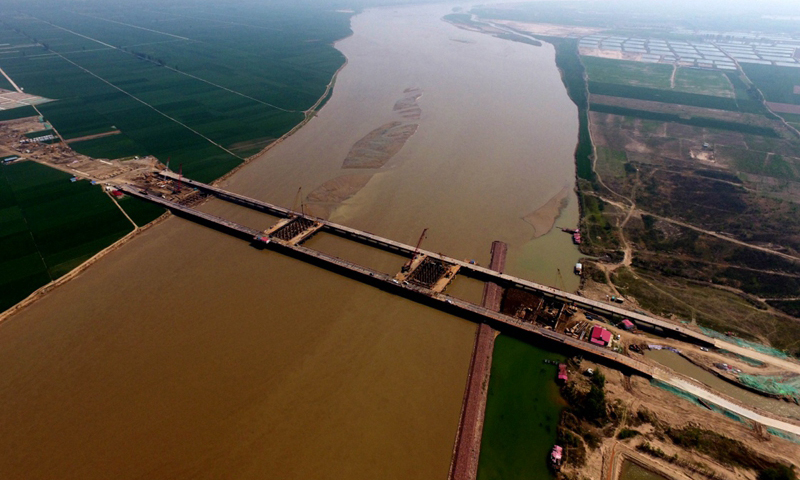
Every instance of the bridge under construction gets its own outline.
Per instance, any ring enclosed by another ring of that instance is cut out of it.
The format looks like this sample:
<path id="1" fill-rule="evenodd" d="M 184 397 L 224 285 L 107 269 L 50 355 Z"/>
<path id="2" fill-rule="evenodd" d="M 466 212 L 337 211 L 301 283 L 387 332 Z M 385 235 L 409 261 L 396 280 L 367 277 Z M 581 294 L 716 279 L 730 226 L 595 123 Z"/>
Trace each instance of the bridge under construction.
<path id="1" fill-rule="evenodd" d="M 589 299 L 582 296 L 495 271 L 473 263 L 446 256 L 322 219 L 310 217 L 280 206 L 234 193 L 217 187 L 188 179 L 165 169 L 158 174 L 163 177 L 183 184 L 226 201 L 278 217 L 283 219 L 265 232 L 259 232 L 245 227 L 241 234 L 266 236 L 271 242 L 298 246 L 320 230 L 373 247 L 407 257 L 412 259 L 412 270 L 396 277 L 402 280 L 413 277 L 417 267 L 430 268 L 432 263 L 439 263 L 431 269 L 441 271 L 437 291 L 441 292 L 458 273 L 485 282 L 492 282 L 505 288 L 513 288 L 529 291 L 573 305 L 587 311 L 618 320 L 626 318 L 634 322 L 639 328 L 653 330 L 704 346 L 712 346 L 715 342 L 709 337 L 664 319 L 625 309 L 615 305 Z M 133 190 L 135 196 L 142 191 L 130 186 L 125 191 Z M 151 201 L 164 200 L 145 195 Z M 164 205 L 174 211 L 175 207 Z"/>
<path id="2" fill-rule="evenodd" d="M 292 210 L 238 194 L 210 185 L 194 181 L 165 170 L 158 174 L 164 178 L 232 203 L 280 218 L 275 224 L 265 230 L 255 229 L 164 198 L 138 186 L 126 184 L 117 187 L 126 194 L 161 205 L 176 214 L 218 230 L 249 241 L 256 247 L 272 250 L 310 263 L 472 321 L 481 322 L 499 331 L 522 338 L 552 344 L 562 353 L 582 355 L 620 371 L 662 381 L 682 389 L 692 388 L 692 393 L 713 403 L 731 405 L 738 414 L 767 426 L 800 436 L 800 427 L 771 417 L 766 417 L 734 404 L 730 400 L 708 391 L 688 379 L 683 379 L 646 363 L 602 347 L 513 316 L 445 294 L 444 290 L 457 275 L 464 275 L 502 288 L 523 290 L 601 315 L 613 321 L 629 319 L 639 327 L 703 346 L 717 346 L 717 340 L 663 319 L 628 310 L 506 274 L 468 262 L 428 251 L 370 233 L 299 213 Z M 375 248 L 391 252 L 410 259 L 399 273 L 391 275 L 303 246 L 304 242 L 321 231 Z"/>
<path id="3" fill-rule="evenodd" d="M 508 315 L 504 315 L 442 293 L 458 274 L 503 287 L 527 291 L 580 308 L 585 311 L 605 316 L 613 321 L 629 319 L 641 329 L 654 330 L 662 334 L 704 346 L 714 346 L 714 339 L 669 321 L 640 313 L 509 275 L 469 262 L 432 252 L 323 219 L 307 216 L 284 207 L 248 197 L 181 176 L 165 169 L 158 174 L 164 178 L 232 203 L 280 218 L 274 225 L 263 231 L 220 218 L 160 197 L 133 185 L 120 185 L 120 191 L 161 205 L 179 215 L 252 242 L 258 246 L 282 252 L 347 274 L 352 277 L 416 298 L 449 310 L 454 310 L 521 330 L 529 331 L 583 350 L 590 349 L 595 355 L 619 357 L 616 362 L 630 366 L 630 358 L 529 323 Z M 411 259 L 397 275 L 388 275 L 301 245 L 319 232 L 324 232 Z M 636 368 L 646 375 L 648 369 Z"/>

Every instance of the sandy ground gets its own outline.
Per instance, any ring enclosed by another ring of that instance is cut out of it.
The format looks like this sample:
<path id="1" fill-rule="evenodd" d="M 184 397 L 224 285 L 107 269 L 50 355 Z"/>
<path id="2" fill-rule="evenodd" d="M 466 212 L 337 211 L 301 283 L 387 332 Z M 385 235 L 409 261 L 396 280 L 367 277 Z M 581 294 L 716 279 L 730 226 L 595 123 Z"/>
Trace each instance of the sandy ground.
<path id="1" fill-rule="evenodd" d="M 123 133 L 118 130 L 111 131 L 102 133 L 75 138 L 65 140 L 65 143 L 69 144 L 84 141 L 101 138 L 115 135 Z"/>
<path id="2" fill-rule="evenodd" d="M 376 170 L 383 168 L 403 147 L 418 129 L 418 124 L 408 120 L 419 120 L 422 114 L 419 101 L 423 94 L 423 90 L 416 88 L 407 88 L 395 103 L 392 110 L 399 119 L 385 124 L 373 130 L 356 142 L 352 147 L 343 161 L 342 169 L 358 169 L 373 170 L 369 173 L 343 175 L 329 180 L 318 186 L 305 198 L 308 213 L 326 219 L 338 205 L 355 195 L 366 186 Z"/>
<path id="3" fill-rule="evenodd" d="M 308 202 L 338 204 L 353 196 L 365 186 L 372 177 L 372 174 L 356 174 L 352 175 L 346 175 L 335 178 L 328 181 L 318 187 L 307 196 Z"/>
<path id="4" fill-rule="evenodd" d="M 1 89 L 0 90 L 0 110 L 5 110 L 32 105 L 36 105 L 52 101 L 51 99 L 23 93 Z"/>
<path id="5" fill-rule="evenodd" d="M 150 156 L 116 160 L 94 159 L 78 153 L 73 150 L 65 143 L 46 144 L 42 143 L 20 143 L 24 138 L 24 134 L 44 130 L 47 126 L 39 121 L 37 116 L 0 122 L 0 151 L 5 155 L 17 154 L 24 159 L 35 161 L 69 173 L 78 177 L 98 181 L 130 181 L 140 176 L 143 172 L 154 169 L 163 168 L 155 157 Z"/>
<path id="6" fill-rule="evenodd" d="M 492 20 L 492 24 L 503 25 L 519 31 L 540 35 L 563 37 L 572 36 L 585 36 L 594 34 L 604 30 L 599 28 L 573 26 L 541 23 L 535 23 L 521 22 L 506 20 Z"/>
<path id="7" fill-rule="evenodd" d="M 740 440 L 761 454 L 796 466 L 800 455 L 800 445 L 764 433 L 762 429 L 734 421 L 720 414 L 705 409 L 657 387 L 652 387 L 648 381 L 640 377 L 627 378 L 617 371 L 605 369 L 607 400 L 610 404 L 620 400 L 627 408 L 627 412 L 636 412 L 642 406 L 655 413 L 659 419 L 674 427 L 695 423 L 729 437 Z M 600 447 L 587 453 L 586 467 L 576 470 L 569 467 L 564 468 L 565 473 L 577 473 L 586 478 L 609 480 L 615 479 L 622 461 L 627 458 L 632 459 L 673 479 L 696 479 L 705 477 L 677 465 L 645 455 L 635 450 L 635 446 L 646 440 L 670 455 L 677 453 L 680 459 L 703 463 L 714 470 L 720 478 L 735 479 L 755 479 L 756 473 L 721 465 L 705 455 L 678 449 L 668 439 L 660 440 L 653 434 L 653 427 L 648 424 L 632 427 L 644 435 L 621 441 L 616 439 L 616 433 L 604 439 Z M 588 381 L 576 372 L 571 372 L 571 377 L 580 382 Z M 598 367 L 590 362 L 584 361 L 580 368 Z M 617 431 L 625 425 L 622 421 Z"/>
<path id="8" fill-rule="evenodd" d="M 582 55 L 610 59 L 618 60 L 641 61 L 642 57 L 642 53 L 625 52 L 613 50 L 606 50 L 586 48 L 579 48 L 579 53 Z"/>
<path id="9" fill-rule="evenodd" d="M 405 124 L 400 121 L 394 121 L 383 125 L 375 129 L 354 144 L 343 163 L 343 168 L 381 168 L 395 155 L 397 154 L 416 131 L 418 127 L 417 123 Z"/>
<path id="10" fill-rule="evenodd" d="M 534 231 L 533 238 L 538 238 L 550 232 L 554 225 L 556 220 L 567 205 L 570 187 L 565 185 L 558 193 L 551 198 L 543 205 L 534 211 L 524 216 L 523 219 L 533 227 Z"/>

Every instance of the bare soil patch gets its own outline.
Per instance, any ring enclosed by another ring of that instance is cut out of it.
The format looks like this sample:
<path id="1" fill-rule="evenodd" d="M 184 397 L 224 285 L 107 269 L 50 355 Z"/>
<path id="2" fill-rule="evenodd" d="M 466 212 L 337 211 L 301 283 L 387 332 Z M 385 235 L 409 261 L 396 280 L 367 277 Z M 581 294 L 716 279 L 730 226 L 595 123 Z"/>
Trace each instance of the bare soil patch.
<path id="1" fill-rule="evenodd" d="M 585 36 L 594 34 L 604 30 L 600 28 L 586 27 L 540 23 L 521 22 L 508 20 L 492 20 L 493 23 L 510 27 L 516 30 L 539 35 L 563 37 L 574 36 Z"/>
<path id="2" fill-rule="evenodd" d="M 800 114 L 800 105 L 789 104 L 783 103 L 769 102 L 765 102 L 771 110 L 778 113 L 785 113 Z M 797 90 L 798 86 L 794 86 L 795 90 Z"/>
<path id="3" fill-rule="evenodd" d="M 354 195 L 364 187 L 373 176 L 370 174 L 356 174 L 354 175 L 345 175 L 329 180 L 318 187 L 307 196 L 307 200 L 311 202 L 328 203 L 341 203 Z"/>
<path id="4" fill-rule="evenodd" d="M 98 134 L 91 135 L 65 140 L 66 143 L 69 144 L 82 141 L 90 140 L 116 135 L 122 132 L 118 130 L 113 130 L 115 131 L 111 131 Z"/>

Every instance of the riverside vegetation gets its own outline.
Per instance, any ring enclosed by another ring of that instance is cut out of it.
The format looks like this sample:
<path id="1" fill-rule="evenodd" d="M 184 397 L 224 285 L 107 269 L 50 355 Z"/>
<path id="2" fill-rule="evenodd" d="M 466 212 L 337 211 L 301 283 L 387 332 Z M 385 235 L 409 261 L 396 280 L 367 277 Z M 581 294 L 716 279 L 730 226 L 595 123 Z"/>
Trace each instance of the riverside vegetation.
<path id="1" fill-rule="evenodd" d="M 618 295 L 656 313 L 772 345 L 791 354 L 800 356 L 800 322 L 797 296 L 800 291 L 800 157 L 800 135 L 794 127 L 800 116 L 787 112 L 800 102 L 793 89 L 800 81 L 797 68 L 749 64 L 736 71 L 709 70 L 590 56 L 579 47 L 579 39 L 540 35 L 533 29 L 529 36 L 555 44 L 556 59 L 569 94 L 580 110 L 581 130 L 576 151 L 579 196 L 582 210 L 583 253 L 595 258 L 586 266 L 585 290 Z M 706 37 L 669 34 L 669 30 L 624 32 L 603 21 L 613 6 L 600 6 L 577 13 L 564 5 L 538 4 L 521 7 L 485 7 L 472 10 L 481 21 L 554 22 L 587 36 L 586 31 L 700 42 Z M 651 18 L 655 14 L 634 7 L 620 17 Z M 683 26 L 673 14 L 659 13 L 667 24 Z M 525 24 L 505 24 L 518 33 L 523 33 Z"/>

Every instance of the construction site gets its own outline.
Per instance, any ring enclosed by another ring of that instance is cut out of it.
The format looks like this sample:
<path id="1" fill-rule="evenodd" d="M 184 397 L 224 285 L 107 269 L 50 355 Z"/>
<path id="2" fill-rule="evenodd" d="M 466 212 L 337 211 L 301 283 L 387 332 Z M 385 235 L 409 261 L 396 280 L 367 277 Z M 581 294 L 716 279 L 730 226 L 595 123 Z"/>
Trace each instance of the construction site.
<path id="1" fill-rule="evenodd" d="M 791 361 L 782 361 L 669 320 L 618 306 L 623 299 L 593 300 L 565 291 L 560 270 L 556 289 L 502 273 L 506 252 L 500 247 L 489 268 L 422 249 L 427 229 L 421 233 L 415 247 L 305 214 L 302 204 L 288 209 L 185 178 L 178 164 L 176 173 L 152 157 L 111 160 L 95 160 L 76 153 L 63 141 L 45 138 L 42 121 L 36 117 L 0 123 L 4 158 L 15 157 L 8 162 L 35 161 L 72 173 L 73 177 L 103 184 L 109 193 L 136 197 L 164 207 L 178 215 L 250 241 L 253 246 L 286 254 L 385 290 L 479 323 L 451 471 L 451 478 L 475 478 L 493 342 L 498 333 L 508 334 L 620 371 L 622 391 L 631 391 L 632 385 L 649 392 L 648 382 L 661 382 L 683 395 L 690 395 L 706 408 L 739 416 L 771 435 L 800 441 L 800 418 L 787 418 L 717 392 L 700 382 L 669 369 L 644 355 L 654 345 L 691 352 L 685 356 L 713 371 L 723 351 L 764 364 L 763 370 L 742 368 L 738 371 L 746 375 L 800 375 L 800 366 Z M 330 234 L 407 258 L 399 272 L 387 274 L 302 246 L 316 234 Z M 254 229 L 193 209 L 207 198 L 216 198 L 280 218 L 268 229 Z M 458 274 L 486 282 L 482 306 L 446 294 L 450 284 Z M 728 370 L 719 375 L 734 383 L 741 381 Z M 741 366 L 742 358 L 728 363 Z"/>

